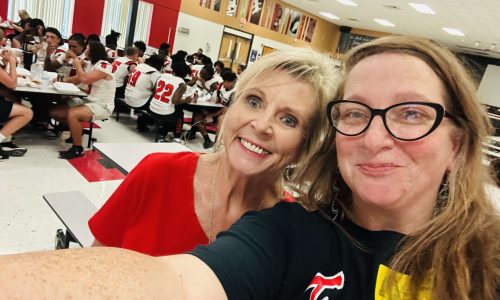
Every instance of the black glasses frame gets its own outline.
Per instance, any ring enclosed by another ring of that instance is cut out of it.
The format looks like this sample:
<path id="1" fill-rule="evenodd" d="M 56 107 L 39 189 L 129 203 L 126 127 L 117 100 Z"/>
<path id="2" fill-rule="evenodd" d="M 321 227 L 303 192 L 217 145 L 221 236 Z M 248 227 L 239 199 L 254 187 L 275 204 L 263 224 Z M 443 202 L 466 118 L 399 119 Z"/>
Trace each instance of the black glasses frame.
<path id="1" fill-rule="evenodd" d="M 441 124 L 444 116 L 458 123 L 458 119 L 453 115 L 445 111 L 444 107 L 441 104 L 428 102 L 408 102 L 398 103 L 390 106 L 384 109 L 374 109 L 367 105 L 363 103 L 357 101 L 345 100 L 335 100 L 327 103 L 327 116 L 331 126 L 335 128 L 336 131 L 344 135 L 349 136 L 356 136 L 361 134 L 367 130 L 375 116 L 379 115 L 382 118 L 384 126 L 391 136 L 399 140 L 406 141 L 413 141 L 421 139 L 425 137 L 431 133 Z M 391 131 L 387 125 L 386 119 L 386 115 L 387 111 L 395 107 L 410 104 L 414 104 L 423 105 L 434 108 L 436 112 L 436 118 L 433 125 L 427 133 L 417 138 L 409 139 L 400 138 L 394 135 Z M 367 124 L 365 128 L 356 134 L 347 134 L 339 130 L 334 124 L 331 113 L 333 106 L 340 103 L 353 103 L 361 105 L 367 108 L 370 112 L 370 119 Z"/>

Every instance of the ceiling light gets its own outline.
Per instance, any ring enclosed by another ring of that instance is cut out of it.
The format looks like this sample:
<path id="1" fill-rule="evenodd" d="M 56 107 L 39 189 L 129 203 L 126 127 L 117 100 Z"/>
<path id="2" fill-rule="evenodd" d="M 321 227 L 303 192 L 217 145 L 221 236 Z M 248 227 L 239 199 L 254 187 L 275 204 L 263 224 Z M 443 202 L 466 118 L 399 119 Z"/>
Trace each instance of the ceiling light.
<path id="1" fill-rule="evenodd" d="M 328 12 L 320 12 L 318 13 L 325 17 L 329 19 L 336 20 L 340 20 L 340 18 L 335 15 L 332 14 Z"/>
<path id="2" fill-rule="evenodd" d="M 424 4 L 416 3 L 408 3 L 408 5 L 412 7 L 414 9 L 420 13 L 429 14 L 435 14 L 437 13 L 428 6 Z"/>
<path id="3" fill-rule="evenodd" d="M 396 27 L 394 26 L 396 25 L 391 22 L 387 20 L 383 19 L 375 19 L 373 20 L 384 26 L 391 27 Z"/>
<path id="4" fill-rule="evenodd" d="M 336 1 L 344 5 L 351 6 L 357 6 L 359 5 L 354 2 L 350 0 L 338 0 Z"/>
<path id="5" fill-rule="evenodd" d="M 453 28 L 442 28 L 444 31 L 451 35 L 461 36 L 465 36 L 465 35 L 461 30 Z"/>

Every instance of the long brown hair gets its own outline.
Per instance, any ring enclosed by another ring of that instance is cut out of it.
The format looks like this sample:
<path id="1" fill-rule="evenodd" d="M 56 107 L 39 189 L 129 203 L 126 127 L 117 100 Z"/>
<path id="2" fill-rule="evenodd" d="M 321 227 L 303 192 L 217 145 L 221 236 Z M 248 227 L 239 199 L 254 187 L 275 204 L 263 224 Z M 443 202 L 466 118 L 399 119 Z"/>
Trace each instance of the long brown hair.
<path id="1" fill-rule="evenodd" d="M 425 283 L 429 283 L 433 299 L 500 299 L 500 220 L 497 208 L 485 192 L 485 184 L 493 184 L 491 172 L 483 163 L 482 142 L 489 132 L 490 127 L 482 107 L 475 96 L 476 86 L 471 76 L 452 52 L 430 40 L 400 36 L 391 36 L 377 39 L 353 49 L 345 58 L 345 73 L 348 74 L 357 63 L 369 56 L 387 52 L 411 55 L 425 61 L 443 81 L 450 99 L 445 108 L 459 118 L 456 131 L 462 141 L 453 170 L 443 176 L 443 183 L 448 185 L 446 196 L 436 195 L 436 204 L 433 216 L 422 229 L 405 238 L 391 262 L 391 269 L 411 275 L 411 289 L 413 298 L 417 298 L 417 290 Z M 331 128 L 327 133 L 323 147 L 315 153 L 305 176 L 309 196 L 301 200 L 309 209 L 317 209 L 331 204 L 333 182 L 336 180 L 340 190 L 337 200 L 342 210 L 348 215 L 351 201 L 351 192 L 341 178 L 336 178 L 337 158 L 334 140 L 335 133 Z M 342 99 L 344 82 L 342 82 L 334 98 Z"/>

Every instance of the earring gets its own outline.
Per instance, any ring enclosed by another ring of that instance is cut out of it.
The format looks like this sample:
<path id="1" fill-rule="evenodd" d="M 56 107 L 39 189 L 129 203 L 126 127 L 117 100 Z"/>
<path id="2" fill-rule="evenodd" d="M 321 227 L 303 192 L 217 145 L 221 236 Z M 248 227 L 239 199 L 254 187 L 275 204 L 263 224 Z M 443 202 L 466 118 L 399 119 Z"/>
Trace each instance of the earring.
<path id="1" fill-rule="evenodd" d="M 336 220 L 340 212 L 336 207 L 335 202 L 337 201 L 339 192 L 340 191 L 336 184 L 337 182 L 338 177 L 340 176 L 340 172 L 338 167 L 337 167 L 334 174 L 334 178 L 332 186 L 332 201 L 331 208 L 332 216 L 332 220 Z"/>

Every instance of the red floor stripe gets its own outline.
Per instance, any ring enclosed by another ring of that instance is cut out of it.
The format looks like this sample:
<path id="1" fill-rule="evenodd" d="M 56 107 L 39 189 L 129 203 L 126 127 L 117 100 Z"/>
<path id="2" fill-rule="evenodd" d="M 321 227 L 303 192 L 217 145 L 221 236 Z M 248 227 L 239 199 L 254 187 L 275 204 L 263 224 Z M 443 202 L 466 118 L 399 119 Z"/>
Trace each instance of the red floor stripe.
<path id="1" fill-rule="evenodd" d="M 125 175 L 118 170 L 114 168 L 106 168 L 98 161 L 103 159 L 97 151 L 90 150 L 85 152 L 85 155 L 81 157 L 68 160 L 71 165 L 89 182 L 93 182 L 113 180 L 124 179 Z"/>

